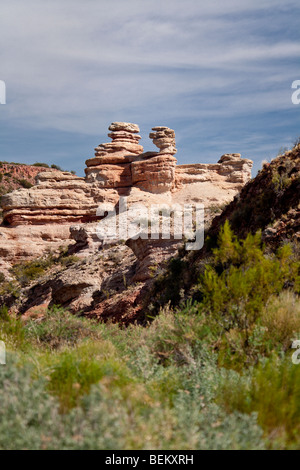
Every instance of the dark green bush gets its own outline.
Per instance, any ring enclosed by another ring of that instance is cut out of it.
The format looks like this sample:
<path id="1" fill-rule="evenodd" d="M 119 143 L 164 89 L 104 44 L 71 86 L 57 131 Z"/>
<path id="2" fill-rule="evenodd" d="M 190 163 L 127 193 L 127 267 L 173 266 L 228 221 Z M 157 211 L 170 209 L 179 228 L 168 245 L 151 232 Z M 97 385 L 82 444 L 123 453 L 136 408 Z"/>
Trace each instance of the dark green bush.
<path id="1" fill-rule="evenodd" d="M 300 284 L 300 260 L 295 260 L 290 245 L 285 245 L 279 248 L 274 256 L 265 255 L 261 242 L 261 237 L 259 232 L 255 235 L 249 234 L 245 240 L 237 241 L 227 222 L 221 230 L 219 238 L 219 246 L 214 251 L 214 266 L 210 265 L 206 267 L 204 274 L 201 278 L 199 287 L 203 296 L 203 304 L 209 314 L 215 317 L 216 321 L 227 331 L 236 327 L 247 333 L 256 321 L 271 295 L 278 294 L 287 286 L 293 286 L 295 292 L 299 294 Z"/>
<path id="2" fill-rule="evenodd" d="M 99 335 L 94 323 L 90 320 L 80 318 L 57 306 L 53 306 L 47 310 L 46 315 L 39 321 L 31 320 L 24 326 L 26 338 L 39 344 L 50 348 L 51 349 L 57 349 L 64 346 L 75 346 L 78 342 L 78 341 L 87 337 L 98 337 Z"/>
<path id="3" fill-rule="evenodd" d="M 14 265 L 11 271 L 15 277 L 18 282 L 23 286 L 28 284 L 43 274 L 44 274 L 45 270 L 51 266 L 54 262 L 52 256 L 47 257 L 39 259 L 33 261 L 25 262 Z"/>
<path id="4" fill-rule="evenodd" d="M 63 171 L 61 167 L 59 165 L 53 164 L 52 163 L 51 168 L 61 171 Z"/>
<path id="5" fill-rule="evenodd" d="M 48 164 L 44 163 L 41 163 L 37 162 L 33 164 L 33 166 L 46 168 L 50 168 Z"/>
<path id="6" fill-rule="evenodd" d="M 28 180 L 24 179 L 20 179 L 18 180 L 17 180 L 20 185 L 24 188 L 28 189 L 32 187 L 33 186 Z"/>

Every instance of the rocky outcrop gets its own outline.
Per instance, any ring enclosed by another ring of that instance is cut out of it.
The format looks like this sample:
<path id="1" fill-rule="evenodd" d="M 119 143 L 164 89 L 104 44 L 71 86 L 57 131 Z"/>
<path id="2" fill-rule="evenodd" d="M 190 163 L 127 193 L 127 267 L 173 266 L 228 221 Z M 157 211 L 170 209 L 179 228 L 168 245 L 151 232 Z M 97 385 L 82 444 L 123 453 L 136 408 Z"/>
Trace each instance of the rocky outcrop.
<path id="1" fill-rule="evenodd" d="M 221 226 L 228 220 L 235 233 L 241 238 L 245 238 L 249 232 L 254 233 L 258 230 L 262 230 L 263 239 L 275 248 L 285 241 L 300 241 L 300 143 L 292 149 L 278 156 L 269 163 L 265 164 L 256 177 L 243 187 L 240 193 L 227 206 L 220 216 L 214 219 L 210 232 L 211 237 L 217 236 Z"/>
<path id="2" fill-rule="evenodd" d="M 153 140 L 154 145 L 156 145 L 160 150 L 159 154 L 161 155 L 165 154 L 169 155 L 173 155 L 177 153 L 175 145 L 175 131 L 167 127 L 158 126 L 152 128 L 152 132 L 149 134 L 149 138 Z"/>
<path id="3" fill-rule="evenodd" d="M 175 184 L 175 169 L 177 161 L 173 156 L 177 151 L 175 147 L 175 134 L 174 130 L 164 127 L 154 127 L 149 135 L 153 142 L 160 150 L 159 152 L 150 152 L 140 155 L 139 159 L 132 162 L 131 166 L 132 176 L 132 184 L 143 190 L 159 194 L 174 190 Z"/>
<path id="4" fill-rule="evenodd" d="M 250 180 L 251 176 L 251 171 L 253 163 L 250 159 L 241 159 L 241 154 L 224 154 L 216 164 L 200 164 L 178 165 L 176 168 L 176 185 L 179 189 L 184 185 L 193 183 L 206 182 L 212 182 L 217 186 L 218 184 L 227 183 L 236 189 L 241 189 L 246 182 Z"/>
<path id="5" fill-rule="evenodd" d="M 114 122 L 109 127 L 111 142 L 99 145 L 95 150 L 95 156 L 86 161 L 85 178 L 78 177 L 68 172 L 53 170 L 38 174 L 36 183 L 31 189 L 19 189 L 5 195 L 2 199 L 3 216 L 5 228 L 0 228 L 0 253 L 4 261 L 9 263 L 32 258 L 70 243 L 90 252 L 103 246 L 91 224 L 100 218 L 96 213 L 99 204 L 116 206 L 121 196 L 127 196 L 129 206 L 139 202 L 148 207 L 152 204 L 168 203 L 172 204 L 201 203 L 207 206 L 216 206 L 230 201 L 250 177 L 252 162 L 243 158 L 238 154 L 226 154 L 215 164 L 176 165 L 175 131 L 166 127 L 153 127 L 150 136 L 159 151 L 144 153 L 140 142 L 139 127 L 134 123 Z M 152 264 L 151 255 L 144 264 Z M 152 250 L 159 251 L 159 247 L 153 245 Z M 75 224 L 79 224 L 77 229 L 70 229 Z M 141 272 L 147 272 L 141 267 Z"/>
<path id="6" fill-rule="evenodd" d="M 70 239 L 69 225 L 55 224 L 48 224 L 44 225 L 21 225 L 14 227 L 0 227 L 0 264 L 1 270 L 9 280 L 9 269 L 12 265 L 25 260 L 29 260 L 41 257 L 41 256 L 46 253 L 59 251 L 60 247 L 74 243 Z"/>
<path id="7" fill-rule="evenodd" d="M 172 238 L 168 240 L 159 239 L 155 240 L 138 238 L 139 239 L 128 239 L 126 243 L 132 250 L 138 260 L 136 270 L 132 282 L 144 282 L 155 276 L 157 270 L 162 263 L 175 255 L 181 245 L 182 246 L 183 242 Z"/>
<path id="8" fill-rule="evenodd" d="M 80 311 L 89 313 L 93 311 L 96 306 L 101 303 L 106 302 L 115 295 L 127 291 L 127 283 L 129 284 L 134 272 L 135 261 L 135 257 L 131 250 L 124 245 L 108 247 L 108 248 L 87 258 L 78 261 L 64 268 L 57 268 L 44 275 L 36 282 L 20 291 L 20 295 L 17 301 L 17 308 L 19 313 L 29 316 L 31 312 L 43 311 L 48 305 L 61 305 L 68 308 L 71 312 L 76 312 Z M 9 305 L 8 298 L 5 302 Z"/>
<path id="9" fill-rule="evenodd" d="M 28 188 L 35 184 L 35 179 L 38 174 L 44 171 L 50 172 L 55 170 L 51 168 L 46 168 L 41 166 L 21 164 L 17 163 L 12 163 L 0 162 L 0 196 L 6 193 L 21 188 Z M 42 163 L 37 165 L 43 165 Z"/>
<path id="10" fill-rule="evenodd" d="M 107 135 L 112 138 L 112 142 L 99 145 L 95 150 L 95 157 L 86 161 L 87 168 L 85 170 L 87 183 L 96 183 L 99 187 L 106 188 L 117 188 L 132 187 L 131 169 L 130 166 L 137 156 L 143 152 L 143 148 L 139 143 L 140 137 L 138 134 L 139 128 L 136 124 L 115 122 L 108 128 L 111 132 Z"/>
<path id="11" fill-rule="evenodd" d="M 95 215 L 95 204 L 91 196 L 91 189 L 86 184 L 83 178 L 78 177 L 68 172 L 54 171 L 40 173 L 37 177 L 37 184 L 29 189 L 20 189 L 7 194 L 2 197 L 1 203 L 3 210 L 3 216 L 5 220 L 10 226 L 23 225 L 36 225 L 73 223 L 77 221 L 85 221 L 89 217 Z"/>

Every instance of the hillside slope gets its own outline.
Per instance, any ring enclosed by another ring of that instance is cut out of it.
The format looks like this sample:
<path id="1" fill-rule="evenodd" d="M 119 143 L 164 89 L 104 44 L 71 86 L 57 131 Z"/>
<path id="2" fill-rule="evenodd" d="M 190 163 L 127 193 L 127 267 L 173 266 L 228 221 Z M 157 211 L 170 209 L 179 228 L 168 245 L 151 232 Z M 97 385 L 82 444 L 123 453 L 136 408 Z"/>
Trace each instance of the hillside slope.
<path id="1" fill-rule="evenodd" d="M 47 164 L 37 164 L 33 165 L 14 163 L 10 163 L 1 161 L 0 164 L 0 196 L 16 189 L 23 188 L 29 188 L 35 184 L 35 179 L 38 173 L 45 171 L 51 171 Z"/>
<path id="2" fill-rule="evenodd" d="M 226 206 L 222 213 L 214 219 L 205 236 L 205 244 L 202 250 L 195 252 L 185 252 L 183 249 L 176 259 L 171 260 L 166 271 L 156 279 L 151 290 L 145 300 L 145 312 L 153 314 L 157 314 L 162 307 L 170 302 L 174 306 L 192 295 L 194 285 L 198 283 L 199 275 L 203 270 L 206 262 L 210 260 L 212 253 L 218 242 L 218 236 L 222 227 L 228 221 L 237 238 L 245 239 L 248 233 L 255 234 L 259 229 L 262 233 L 262 239 L 272 251 L 288 241 L 293 242 L 296 251 L 300 237 L 300 145 L 298 144 L 291 150 L 286 152 L 265 165 L 255 178 L 248 182 L 230 204 Z"/>

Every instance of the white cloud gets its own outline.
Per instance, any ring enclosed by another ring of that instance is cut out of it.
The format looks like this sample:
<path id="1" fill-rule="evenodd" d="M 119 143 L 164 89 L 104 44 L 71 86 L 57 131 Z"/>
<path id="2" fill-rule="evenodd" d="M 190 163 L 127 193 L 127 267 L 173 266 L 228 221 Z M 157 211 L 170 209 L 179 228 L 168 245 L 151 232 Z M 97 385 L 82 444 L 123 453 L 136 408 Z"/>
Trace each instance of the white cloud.
<path id="1" fill-rule="evenodd" d="M 11 122 L 20 126 L 68 131 L 90 135 L 105 134 L 107 126 L 113 119 L 138 122 L 144 130 L 156 124 L 174 125 L 180 122 L 183 128 L 177 131 L 179 141 L 185 142 L 182 129 L 189 135 L 207 119 L 229 119 L 286 110 L 290 107 L 290 83 L 297 78 L 300 42 L 297 36 L 299 6 L 297 1 L 241 0 L 213 1 L 185 0 L 152 1 L 148 0 L 118 0 L 104 1 L 54 0 L 50 2 L 9 0 L 1 6 L 0 39 L 4 46 L 0 54 L 0 76 L 7 84 L 7 116 Z M 288 29 L 284 23 L 284 17 L 289 18 Z"/>

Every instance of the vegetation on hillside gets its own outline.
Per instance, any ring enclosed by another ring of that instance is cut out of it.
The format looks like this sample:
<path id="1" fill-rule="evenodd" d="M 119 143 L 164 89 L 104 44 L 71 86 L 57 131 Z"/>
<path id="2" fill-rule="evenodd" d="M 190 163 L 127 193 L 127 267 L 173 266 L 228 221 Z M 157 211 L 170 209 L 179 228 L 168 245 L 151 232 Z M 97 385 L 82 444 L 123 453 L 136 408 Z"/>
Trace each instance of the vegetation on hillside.
<path id="1" fill-rule="evenodd" d="M 7 346 L 7 366 L 0 366 L 0 396 L 2 401 L 0 425 L 0 448 L 69 449 L 256 449 L 294 449 L 299 447 L 300 415 L 300 367 L 292 363 L 291 338 L 297 339 L 300 332 L 300 263 L 293 246 L 286 244 L 273 254 L 264 250 L 259 233 L 240 241 L 235 237 L 229 225 L 225 224 L 219 235 L 218 245 L 194 287 L 199 300 L 183 302 L 175 308 L 166 307 L 146 327 L 134 325 L 124 329 L 112 324 L 99 324 L 56 307 L 51 309 L 41 318 L 25 321 L 10 316 L 5 308 L 1 309 L 0 336 Z"/>
<path id="2" fill-rule="evenodd" d="M 265 165 L 257 177 L 246 185 L 238 197 L 215 219 L 207 234 L 204 248 L 200 252 L 188 253 L 183 249 L 167 265 L 166 271 L 153 277 L 153 284 L 145 301 L 145 323 L 124 328 L 118 325 L 97 323 L 79 313 L 76 317 L 57 305 L 26 319 L 12 315 L 4 305 L 0 310 L 0 340 L 5 342 L 7 350 L 7 365 L 0 365 L 0 449 L 253 449 L 300 449 L 300 365 L 291 359 L 296 355 L 291 343 L 300 339 L 300 262 L 299 233 L 300 149 L 299 141 L 290 152 Z M 2 293 L 17 297 L 20 286 L 24 288 L 57 265 L 64 266 L 77 260 L 62 251 L 58 257 L 48 257 L 15 266 L 12 271 L 15 281 L 8 281 L 0 277 Z M 271 238 L 266 237 L 266 228 L 272 234 Z"/>
<path id="3" fill-rule="evenodd" d="M 23 188 L 30 189 L 36 181 L 30 170 L 34 167 L 46 169 L 55 169 L 61 171 L 65 171 L 58 165 L 54 164 L 40 163 L 38 162 L 31 165 L 30 164 L 18 163 L 14 162 L 0 161 L 0 196 L 10 192 L 16 189 Z M 76 172 L 71 171 L 72 175 Z M 38 172 L 37 168 L 35 172 Z"/>

